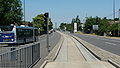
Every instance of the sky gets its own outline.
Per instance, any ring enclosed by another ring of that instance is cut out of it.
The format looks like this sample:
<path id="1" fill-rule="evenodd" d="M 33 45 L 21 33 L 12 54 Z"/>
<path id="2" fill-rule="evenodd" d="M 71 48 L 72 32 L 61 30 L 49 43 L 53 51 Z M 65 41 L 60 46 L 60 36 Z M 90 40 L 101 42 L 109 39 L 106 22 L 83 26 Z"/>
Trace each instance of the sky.
<path id="1" fill-rule="evenodd" d="M 113 9 L 113 0 L 25 0 L 25 16 L 26 16 L 25 20 L 28 21 L 33 21 L 32 19 L 39 14 L 47 12 L 49 12 L 50 16 L 50 17 L 52 20 L 53 24 L 56 23 L 57 23 L 57 26 L 59 26 L 59 24 L 64 22 L 69 23 L 71 23 L 72 18 L 76 18 L 78 14 L 80 19 L 83 23 L 84 22 L 86 15 L 87 17 L 91 16 L 96 17 L 94 16 L 104 17 L 108 16 L 108 18 L 114 18 L 112 17 Z M 118 10 L 120 7 L 120 0 L 115 0 L 115 11 L 119 11 Z M 118 17 L 118 13 L 116 13 L 116 17 Z M 23 0 L 22 0 L 22 4 L 23 2 Z"/>

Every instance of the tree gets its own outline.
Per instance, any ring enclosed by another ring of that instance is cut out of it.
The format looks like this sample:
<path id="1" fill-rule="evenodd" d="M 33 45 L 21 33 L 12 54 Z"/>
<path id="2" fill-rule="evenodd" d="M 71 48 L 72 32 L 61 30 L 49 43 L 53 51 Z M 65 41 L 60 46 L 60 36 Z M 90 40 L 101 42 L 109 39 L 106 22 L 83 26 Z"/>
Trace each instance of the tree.
<path id="1" fill-rule="evenodd" d="M 116 18 L 113 20 L 118 21 L 119 21 L 119 18 Z"/>
<path id="2" fill-rule="evenodd" d="M 66 30 L 72 32 L 73 30 L 73 28 L 71 24 L 66 24 Z"/>
<path id="3" fill-rule="evenodd" d="M 51 20 L 51 17 L 49 20 L 49 30 L 53 29 L 53 24 Z"/>
<path id="4" fill-rule="evenodd" d="M 73 33 L 74 28 L 74 24 L 76 21 L 74 17 L 71 22 L 72 31 Z"/>
<path id="5" fill-rule="evenodd" d="M 61 23 L 60 25 L 60 29 L 64 30 L 66 26 L 66 23 Z"/>
<path id="6" fill-rule="evenodd" d="M 72 32 L 73 30 L 73 26 L 71 24 L 65 23 L 61 23 L 60 25 L 60 29 L 65 30 L 66 27 L 66 30 Z"/>
<path id="7" fill-rule="evenodd" d="M 45 14 L 41 14 L 37 15 L 34 19 L 33 17 L 33 22 L 35 26 L 35 27 L 40 28 L 40 31 L 42 34 L 47 32 L 47 18 L 43 15 Z M 53 25 L 50 17 L 49 22 L 49 30 L 53 29 Z"/>
<path id="8" fill-rule="evenodd" d="M 88 33 L 92 33 L 90 32 L 94 30 L 93 29 L 92 26 L 95 25 L 96 25 L 96 18 L 91 17 L 87 17 L 84 28 L 84 32 Z"/>
<path id="9" fill-rule="evenodd" d="M 22 11 L 22 7 L 21 9 L 22 4 L 20 0 L 0 0 L 0 26 L 4 26 L 8 25 L 9 27 L 10 24 L 14 24 L 15 23 L 20 24 L 20 23 L 22 19 L 23 14 Z"/>
<path id="10" fill-rule="evenodd" d="M 101 20 L 101 18 L 97 16 L 95 17 L 90 16 L 92 17 L 87 17 L 86 20 L 84 28 L 84 32 L 89 33 L 94 33 L 98 34 L 98 30 L 97 30 L 93 30 L 93 25 L 98 25 L 98 29 L 99 29 L 100 24 Z"/>
<path id="11" fill-rule="evenodd" d="M 105 18 L 104 18 L 100 21 L 99 26 L 99 31 L 98 29 L 99 35 L 103 35 L 105 32 L 108 36 L 109 28 L 110 24 L 109 24 L 107 19 Z"/>
<path id="12" fill-rule="evenodd" d="M 78 15 L 75 20 L 75 23 L 77 23 L 77 29 L 78 31 L 82 30 L 81 23 Z"/>
<path id="13" fill-rule="evenodd" d="M 71 30 L 74 30 L 74 23 L 77 23 L 77 30 L 80 31 L 82 30 L 80 18 L 79 20 L 79 16 L 77 16 L 77 17 L 72 19 L 71 24 L 73 29 Z"/>
<path id="14" fill-rule="evenodd" d="M 41 34 L 42 34 L 46 33 L 47 29 L 47 24 L 45 23 L 45 19 L 44 14 L 41 14 L 37 15 L 34 19 L 33 17 L 33 22 L 35 27 L 40 28 L 39 30 Z"/>
<path id="15" fill-rule="evenodd" d="M 109 29 L 110 29 L 110 31 L 112 34 L 112 36 L 118 36 L 118 27 L 119 29 L 118 24 L 120 23 L 115 23 L 111 25 Z"/>
<path id="16" fill-rule="evenodd" d="M 39 14 L 41 15 L 37 15 L 34 19 L 33 17 L 33 22 L 35 27 L 40 28 L 40 31 L 44 31 L 44 27 L 46 27 L 46 24 L 44 22 L 44 15 L 43 14 Z"/>

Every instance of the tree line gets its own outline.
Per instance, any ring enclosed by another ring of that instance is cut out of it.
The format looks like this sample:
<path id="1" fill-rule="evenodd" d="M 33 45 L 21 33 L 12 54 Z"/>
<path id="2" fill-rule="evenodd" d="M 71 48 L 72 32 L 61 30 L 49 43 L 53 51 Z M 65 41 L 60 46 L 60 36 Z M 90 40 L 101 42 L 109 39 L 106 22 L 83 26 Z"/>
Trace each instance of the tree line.
<path id="1" fill-rule="evenodd" d="M 41 33 L 42 34 L 46 33 L 47 29 L 47 25 L 46 18 L 44 15 L 45 14 L 38 14 L 38 15 L 34 17 L 32 22 L 26 21 L 23 20 L 23 15 L 24 17 L 23 11 L 22 4 L 21 0 L 0 0 L 0 26 L 10 26 L 12 24 L 19 26 L 23 24 L 23 25 L 32 26 L 33 26 L 34 23 L 35 27 L 39 28 L 39 30 Z M 53 29 L 53 25 L 50 17 L 49 20 L 49 28 L 50 30 Z"/>
<path id="2" fill-rule="evenodd" d="M 61 23 L 60 25 L 60 29 L 65 30 L 65 27 L 67 31 L 73 32 L 74 28 L 74 23 L 77 23 L 77 28 L 78 26 L 77 30 L 80 31 L 82 30 L 81 22 L 79 18 L 79 16 L 77 16 L 77 17 L 72 19 L 71 23 Z"/>
<path id="3" fill-rule="evenodd" d="M 87 16 L 86 21 L 84 25 L 83 30 L 85 33 L 95 33 L 95 34 L 103 36 L 103 35 L 112 36 L 119 36 L 120 34 L 119 35 L 120 27 L 119 22 L 120 24 L 119 19 L 120 18 L 110 19 L 105 18 L 107 17 L 101 18 L 97 16 L 95 17 L 90 16 L 92 17 L 88 17 Z M 93 25 L 98 25 L 98 30 L 94 30 L 93 28 Z"/>
<path id="4" fill-rule="evenodd" d="M 65 29 L 71 32 L 73 32 L 74 28 L 73 23 L 77 23 L 78 24 L 77 27 L 78 27 L 77 30 L 82 32 L 85 33 L 89 33 L 87 34 L 91 33 L 94 34 L 92 33 L 99 35 L 104 36 L 102 35 L 113 36 L 120 36 L 120 23 L 119 18 L 111 19 L 107 19 L 106 17 L 102 18 L 98 17 L 99 16 L 94 17 L 90 16 L 92 17 L 86 17 L 86 19 L 85 23 L 81 23 L 79 18 L 78 17 L 77 15 L 77 17 L 72 19 L 71 23 L 67 24 L 68 23 L 62 23 L 61 22 L 60 29 L 64 29 L 65 26 L 67 28 Z M 93 25 L 98 25 L 98 30 L 94 30 L 93 27 Z M 77 21 L 78 20 L 78 23 Z"/>

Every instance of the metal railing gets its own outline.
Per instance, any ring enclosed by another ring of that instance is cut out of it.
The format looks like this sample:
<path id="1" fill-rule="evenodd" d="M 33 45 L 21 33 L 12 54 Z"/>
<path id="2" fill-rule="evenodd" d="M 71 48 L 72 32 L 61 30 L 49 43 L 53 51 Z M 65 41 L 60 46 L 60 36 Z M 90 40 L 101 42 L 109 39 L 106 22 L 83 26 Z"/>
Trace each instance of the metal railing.
<path id="1" fill-rule="evenodd" d="M 0 55 L 0 68 L 28 68 L 33 64 L 39 59 L 40 59 L 40 43 L 35 43 L 37 44 L 32 44 L 29 46 L 15 50 L 10 52 L 6 53 Z"/>

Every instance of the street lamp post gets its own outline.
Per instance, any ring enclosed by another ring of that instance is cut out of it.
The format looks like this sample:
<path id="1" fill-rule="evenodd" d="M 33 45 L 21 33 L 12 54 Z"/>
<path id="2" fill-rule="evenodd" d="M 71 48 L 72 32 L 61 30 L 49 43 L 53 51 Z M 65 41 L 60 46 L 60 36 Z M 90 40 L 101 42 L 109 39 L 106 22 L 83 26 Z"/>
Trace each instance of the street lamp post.
<path id="1" fill-rule="evenodd" d="M 57 23 L 55 21 L 55 32 L 57 29 Z"/>
<path id="2" fill-rule="evenodd" d="M 24 24 L 25 22 L 25 0 L 24 1 Z"/>
<path id="3" fill-rule="evenodd" d="M 120 24 L 120 10 L 119 8 L 118 19 L 119 17 L 118 28 L 118 38 L 120 35 L 120 31 L 119 30 L 120 26 L 119 28 Z"/>
<path id="4" fill-rule="evenodd" d="M 113 19 L 115 19 L 115 0 L 113 0 Z"/>
<path id="5" fill-rule="evenodd" d="M 115 24 L 115 19 L 114 21 L 115 17 L 115 0 L 113 0 L 113 20 Z M 115 35 L 115 30 L 114 32 L 114 37 Z"/>

